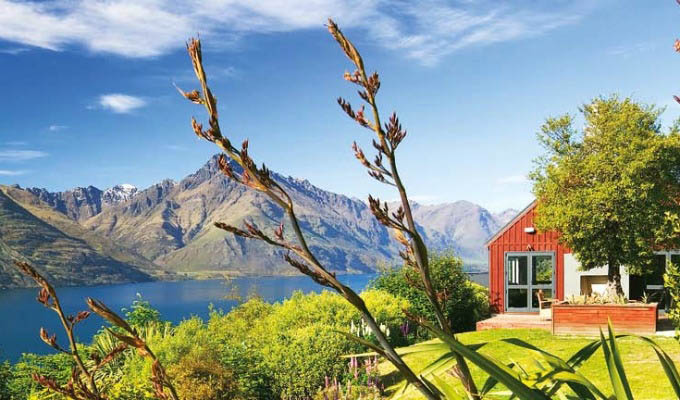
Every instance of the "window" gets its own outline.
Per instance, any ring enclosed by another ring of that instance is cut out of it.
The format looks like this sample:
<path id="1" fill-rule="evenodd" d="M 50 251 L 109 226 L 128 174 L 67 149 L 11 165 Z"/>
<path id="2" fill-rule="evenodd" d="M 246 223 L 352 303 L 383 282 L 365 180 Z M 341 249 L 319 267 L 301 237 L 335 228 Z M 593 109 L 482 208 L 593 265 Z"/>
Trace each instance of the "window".
<path id="1" fill-rule="evenodd" d="M 674 264 L 680 264 L 680 254 L 671 254 L 671 262 Z"/>
<path id="2" fill-rule="evenodd" d="M 655 254 L 654 261 L 652 266 L 652 270 L 646 278 L 646 283 L 647 287 L 654 286 L 654 289 L 662 289 L 664 284 L 663 276 L 665 272 L 667 259 L 666 254 Z"/>
<path id="3" fill-rule="evenodd" d="M 526 256 L 508 256 L 508 284 L 513 285 L 527 285 L 528 267 L 527 269 L 528 263 Z"/>
<path id="4" fill-rule="evenodd" d="M 640 300 L 643 296 L 647 296 L 650 301 L 658 302 L 661 309 L 668 307 L 666 300 L 667 296 L 663 277 L 668 262 L 680 263 L 680 251 L 676 251 L 655 252 L 654 260 L 650 268 L 641 275 L 631 275 L 630 286 L 630 298 Z"/>
<path id="5" fill-rule="evenodd" d="M 532 256 L 532 284 L 536 285 L 545 284 L 550 285 L 552 284 L 553 266 L 553 259 L 552 255 L 541 255 L 537 256 Z"/>

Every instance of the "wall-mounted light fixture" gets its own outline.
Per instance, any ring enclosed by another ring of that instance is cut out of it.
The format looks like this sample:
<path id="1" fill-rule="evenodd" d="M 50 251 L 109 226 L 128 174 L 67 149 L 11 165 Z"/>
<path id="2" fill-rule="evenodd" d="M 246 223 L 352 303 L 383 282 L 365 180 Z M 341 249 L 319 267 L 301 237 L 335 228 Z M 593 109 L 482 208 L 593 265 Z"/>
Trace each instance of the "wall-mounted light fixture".
<path id="1" fill-rule="evenodd" d="M 532 234 L 536 233 L 536 231 L 534 227 L 525 227 L 524 230 L 525 233 Z"/>

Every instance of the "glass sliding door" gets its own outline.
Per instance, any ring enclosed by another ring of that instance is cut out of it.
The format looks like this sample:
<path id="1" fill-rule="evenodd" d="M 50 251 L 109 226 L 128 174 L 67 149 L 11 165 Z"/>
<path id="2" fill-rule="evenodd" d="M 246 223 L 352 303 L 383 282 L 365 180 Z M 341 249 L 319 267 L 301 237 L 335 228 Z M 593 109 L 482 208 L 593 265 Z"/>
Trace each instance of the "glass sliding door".
<path id="1" fill-rule="evenodd" d="M 658 303 L 660 309 L 669 309 L 669 295 L 667 290 L 664 286 L 664 279 L 663 277 L 669 262 L 676 264 L 680 264 L 680 251 L 676 250 L 670 250 L 672 251 L 655 252 L 653 263 L 645 270 L 641 274 L 630 275 L 629 294 L 630 299 L 641 300 L 646 296 L 649 301 Z"/>
<path id="2" fill-rule="evenodd" d="M 537 294 L 539 290 L 542 290 L 544 298 L 553 298 L 553 272 L 554 266 L 552 254 L 544 254 L 542 255 L 534 255 L 531 257 L 532 273 L 532 279 L 531 283 L 532 289 L 532 294 L 531 299 L 532 305 L 532 309 L 538 310 L 539 308 Z"/>
<path id="3" fill-rule="evenodd" d="M 641 300 L 645 295 L 650 301 L 659 303 L 659 309 L 669 309 L 668 293 L 664 285 L 664 279 L 663 277 L 669 262 L 677 264 L 680 263 L 680 253 L 676 250 L 672 251 L 656 252 L 654 256 L 654 261 L 650 267 L 640 275 L 631 275 L 630 294 L 631 299 Z"/>
<path id="4" fill-rule="evenodd" d="M 506 294 L 506 302 L 505 307 L 507 311 L 539 311 L 539 306 L 537 296 L 538 291 L 542 290 L 545 298 L 553 298 L 553 280 L 555 264 L 553 253 L 536 253 L 538 252 L 524 253 L 512 252 L 506 254 L 505 270 Z"/>
<path id="5" fill-rule="evenodd" d="M 507 255 L 506 262 L 506 310 L 511 311 L 515 310 L 522 311 L 526 311 L 529 306 L 529 257 L 526 255 L 513 255 Z"/>
<path id="6" fill-rule="evenodd" d="M 663 276 L 665 272 L 666 268 L 667 258 L 667 254 L 655 254 L 653 264 L 650 273 L 644 277 L 645 283 L 645 292 L 651 301 L 658 302 L 660 310 L 665 308 L 665 296 L 664 280 Z"/>

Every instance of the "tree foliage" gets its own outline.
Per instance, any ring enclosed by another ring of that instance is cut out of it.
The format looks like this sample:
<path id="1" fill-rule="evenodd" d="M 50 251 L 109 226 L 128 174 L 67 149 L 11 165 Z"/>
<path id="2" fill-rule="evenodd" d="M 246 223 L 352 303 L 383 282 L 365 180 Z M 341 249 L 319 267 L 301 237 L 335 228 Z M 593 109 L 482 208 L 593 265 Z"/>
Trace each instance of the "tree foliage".
<path id="1" fill-rule="evenodd" d="M 471 282 L 463 270 L 462 260 L 451 254 L 431 254 L 429 262 L 431 279 L 435 290 L 442 295 L 442 308 L 452 331 L 459 332 L 474 330 L 476 321 L 489 316 L 488 290 Z M 429 300 L 421 289 L 413 284 L 418 281 L 417 272 L 410 268 L 386 269 L 370 284 L 376 289 L 385 291 L 408 300 L 414 313 L 435 321 L 434 311 Z"/>
<path id="2" fill-rule="evenodd" d="M 161 322 L 161 315 L 159 311 L 151 307 L 150 303 L 142 298 L 141 294 L 137 293 L 136 298 L 129 309 L 125 309 L 121 310 L 125 313 L 125 318 L 130 325 L 135 326 L 145 326 L 149 324 Z"/>
<path id="3" fill-rule="evenodd" d="M 670 263 L 667 268 L 664 278 L 665 287 L 667 288 L 671 302 L 671 306 L 669 312 L 669 317 L 673 322 L 676 329 L 680 329 L 680 265 Z"/>
<path id="4" fill-rule="evenodd" d="M 531 176 L 534 183 L 533 191 L 538 201 L 536 226 L 543 231 L 553 230 L 560 232 L 560 240 L 574 252 L 584 269 L 588 270 L 599 266 L 609 265 L 610 284 L 615 284 L 620 293 L 620 266 L 625 265 L 631 273 L 642 273 L 653 261 L 653 251 L 659 240 L 666 212 L 677 212 L 680 195 L 680 136 L 676 125 L 664 134 L 659 119 L 662 109 L 638 103 L 629 98 L 612 97 L 597 98 L 580 109 L 585 122 L 583 130 L 576 129 L 575 118 L 570 115 L 548 118 L 538 134 L 538 139 L 545 149 L 545 155 L 536 160 L 536 167 Z"/>

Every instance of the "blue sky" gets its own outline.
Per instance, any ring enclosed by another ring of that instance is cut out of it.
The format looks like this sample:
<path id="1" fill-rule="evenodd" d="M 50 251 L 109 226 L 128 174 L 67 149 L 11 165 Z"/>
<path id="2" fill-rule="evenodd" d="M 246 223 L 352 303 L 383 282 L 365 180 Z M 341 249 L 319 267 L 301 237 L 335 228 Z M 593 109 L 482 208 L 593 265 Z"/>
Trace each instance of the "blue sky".
<path id="1" fill-rule="evenodd" d="M 668 107 L 663 120 L 669 122 L 680 114 L 680 106 L 673 104 L 671 96 L 680 92 L 680 81 L 674 73 L 680 62 L 671 45 L 680 32 L 680 8 L 672 1 L 454 1 L 396 1 L 213 0 L 191 1 L 139 0 L 21 2 L 0 0 L 0 82 L 4 94 L 0 99 L 0 183 L 45 187 L 53 191 L 92 184 L 101 188 L 128 182 L 143 188 L 166 178 L 179 179 L 199 168 L 217 149 L 195 137 L 189 123 L 191 116 L 203 117 L 202 110 L 179 97 L 172 83 L 189 90 L 195 87 L 183 42 L 199 32 L 204 44 L 204 57 L 225 130 L 237 142 L 249 137 L 252 156 L 282 174 L 305 178 L 322 188 L 364 199 L 370 192 L 390 201 L 396 194 L 369 178 L 349 149 L 354 139 L 370 153 L 370 135 L 347 119 L 334 101 L 340 95 L 359 105 L 354 89 L 341 78 L 349 64 L 322 24 L 332 16 L 360 49 L 369 69 L 379 71 L 383 80 L 379 100 L 384 115 L 396 110 L 409 133 L 398 152 L 401 171 L 411 198 L 428 204 L 466 199 L 495 211 L 523 207 L 532 199 L 526 176 L 540 151 L 534 135 L 547 116 L 577 111 L 579 105 L 598 95 L 619 94 Z"/>

